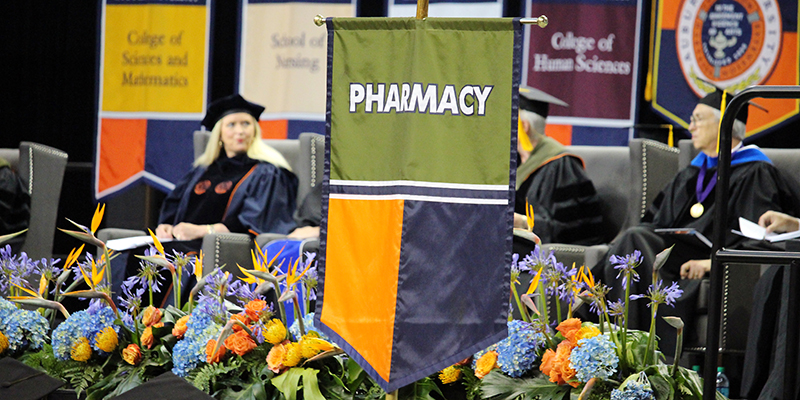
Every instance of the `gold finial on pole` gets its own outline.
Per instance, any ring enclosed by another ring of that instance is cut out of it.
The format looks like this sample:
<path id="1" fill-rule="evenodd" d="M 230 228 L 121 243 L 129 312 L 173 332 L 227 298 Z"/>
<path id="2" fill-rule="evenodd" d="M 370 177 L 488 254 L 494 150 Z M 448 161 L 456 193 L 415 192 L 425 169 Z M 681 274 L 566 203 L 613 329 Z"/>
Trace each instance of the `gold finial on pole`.
<path id="1" fill-rule="evenodd" d="M 428 16 L 428 12 L 429 0 L 417 0 L 417 8 L 416 19 L 426 19 Z"/>
<path id="2" fill-rule="evenodd" d="M 541 28 L 545 28 L 548 24 L 548 18 L 544 15 L 540 15 L 542 16 L 531 18 L 521 18 L 519 23 L 533 25 L 537 25 Z"/>
<path id="3" fill-rule="evenodd" d="M 323 26 L 325 23 L 326 18 L 320 14 L 317 14 L 314 18 L 313 20 L 315 25 L 319 27 Z"/>

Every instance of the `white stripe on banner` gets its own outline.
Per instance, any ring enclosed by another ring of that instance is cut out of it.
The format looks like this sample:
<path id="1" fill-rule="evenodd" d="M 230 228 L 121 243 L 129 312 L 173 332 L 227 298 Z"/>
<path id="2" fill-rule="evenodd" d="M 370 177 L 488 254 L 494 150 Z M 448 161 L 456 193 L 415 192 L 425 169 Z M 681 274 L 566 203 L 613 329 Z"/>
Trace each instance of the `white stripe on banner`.
<path id="1" fill-rule="evenodd" d="M 470 198 L 448 197 L 430 196 L 401 194 L 383 195 L 368 195 L 346 194 L 330 194 L 329 198 L 333 199 L 356 200 L 406 200 L 432 202 L 459 204 L 497 205 L 508 206 L 508 199 L 484 199 Z"/>
<path id="2" fill-rule="evenodd" d="M 506 185 L 492 185 L 470 184 L 445 183 L 439 182 L 413 181 L 402 180 L 388 181 L 369 181 L 347 180 L 338 180 L 330 179 L 330 185 L 335 186 L 349 186 L 380 187 L 403 186 L 450 189 L 472 190 L 487 191 L 507 191 L 510 187 Z"/>

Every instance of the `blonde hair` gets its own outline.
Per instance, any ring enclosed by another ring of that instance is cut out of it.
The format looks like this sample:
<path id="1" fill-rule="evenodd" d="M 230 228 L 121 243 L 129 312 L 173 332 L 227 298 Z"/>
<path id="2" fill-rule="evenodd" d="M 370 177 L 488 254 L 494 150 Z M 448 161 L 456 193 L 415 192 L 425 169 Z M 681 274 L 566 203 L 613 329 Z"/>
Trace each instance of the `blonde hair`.
<path id="1" fill-rule="evenodd" d="M 250 115 L 255 129 L 255 135 L 247 151 L 247 156 L 252 159 L 264 161 L 291 171 L 291 167 L 287 161 L 279 151 L 272 147 L 264 143 L 261 139 L 261 128 L 257 121 Z M 221 149 L 220 139 L 222 126 L 221 118 L 214 126 L 204 152 L 193 163 L 194 166 L 208 166 L 212 163 L 219 157 Z"/>

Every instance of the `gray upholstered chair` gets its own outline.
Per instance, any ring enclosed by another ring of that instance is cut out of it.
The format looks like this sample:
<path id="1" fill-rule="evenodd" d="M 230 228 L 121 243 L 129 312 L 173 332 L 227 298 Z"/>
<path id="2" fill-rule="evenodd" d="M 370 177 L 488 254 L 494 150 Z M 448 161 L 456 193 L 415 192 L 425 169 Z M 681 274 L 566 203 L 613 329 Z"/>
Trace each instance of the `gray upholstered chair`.
<path id="1" fill-rule="evenodd" d="M 321 202 L 305 200 L 310 196 L 320 196 L 319 187 L 322 181 L 322 166 L 324 166 L 324 136 L 314 133 L 302 133 L 298 139 L 265 139 L 264 142 L 276 149 L 284 156 L 298 177 L 299 183 L 297 197 L 298 213 L 302 204 L 317 204 Z M 224 265 L 226 270 L 230 271 L 236 275 L 240 274 L 235 264 L 245 267 L 251 265 L 250 249 L 254 249 L 254 241 L 249 235 L 236 233 L 216 233 L 207 235 L 203 238 L 202 249 L 205 256 L 204 273 L 209 272 L 215 268 Z M 98 237 L 102 240 L 121 238 L 146 234 L 144 231 L 108 228 L 98 232 Z M 204 150 L 211 134 L 207 131 L 194 131 L 194 153 L 196 159 Z M 279 238 L 285 235 L 277 235 L 263 234 L 258 236 L 262 245 L 271 238 Z"/>
<path id="2" fill-rule="evenodd" d="M 638 224 L 646 210 L 664 186 L 674 177 L 678 170 L 678 158 L 679 150 L 652 140 L 638 138 L 630 140 L 628 147 L 618 146 L 568 146 L 569 151 L 584 159 L 587 175 L 594 185 L 602 204 L 604 238 L 608 243 L 627 228 Z M 591 267 L 599 263 L 609 249 L 607 244 L 588 246 L 549 243 L 542 246 L 546 251 L 553 250 L 558 260 L 568 265 L 574 263 Z"/>
<path id="3" fill-rule="evenodd" d="M 720 339 L 719 347 L 723 353 L 741 354 L 746 347 L 747 333 L 746 325 L 742 325 L 742 321 L 748 321 L 752 312 L 751 304 L 754 286 L 764 268 L 759 269 L 756 265 L 730 267 L 726 266 L 724 275 Z M 708 295 L 710 288 L 710 280 L 706 277 L 702 282 L 696 308 L 695 326 L 690 328 L 694 330 L 694 340 L 684 344 L 685 350 L 691 351 L 704 352 L 706 348 L 706 342 Z M 795 178 L 800 177 L 800 149 L 786 149 L 762 148 L 762 150 L 785 176 Z M 684 139 L 679 142 L 680 154 L 679 164 L 681 168 L 686 168 L 700 151 L 694 148 L 690 139 Z"/>
<path id="4" fill-rule="evenodd" d="M 17 170 L 30 196 L 30 218 L 28 231 L 21 249 L 34 259 L 39 259 L 52 256 L 52 250 L 59 202 L 65 169 L 68 157 L 66 152 L 41 144 L 30 142 L 21 142 L 18 149 L 0 149 L 0 157 L 8 160 L 12 167 Z"/>

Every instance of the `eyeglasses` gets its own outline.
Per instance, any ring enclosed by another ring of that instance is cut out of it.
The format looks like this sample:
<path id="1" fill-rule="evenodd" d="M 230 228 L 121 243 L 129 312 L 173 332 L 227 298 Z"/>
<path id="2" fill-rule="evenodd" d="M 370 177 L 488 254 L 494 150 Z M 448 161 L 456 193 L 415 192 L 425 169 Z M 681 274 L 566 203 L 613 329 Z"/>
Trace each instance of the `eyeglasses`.
<path id="1" fill-rule="evenodd" d="M 710 120 L 712 119 L 712 117 L 708 115 L 705 116 L 701 115 L 694 115 L 694 114 L 690 116 L 690 123 L 691 123 L 697 124 L 703 121 Z"/>

